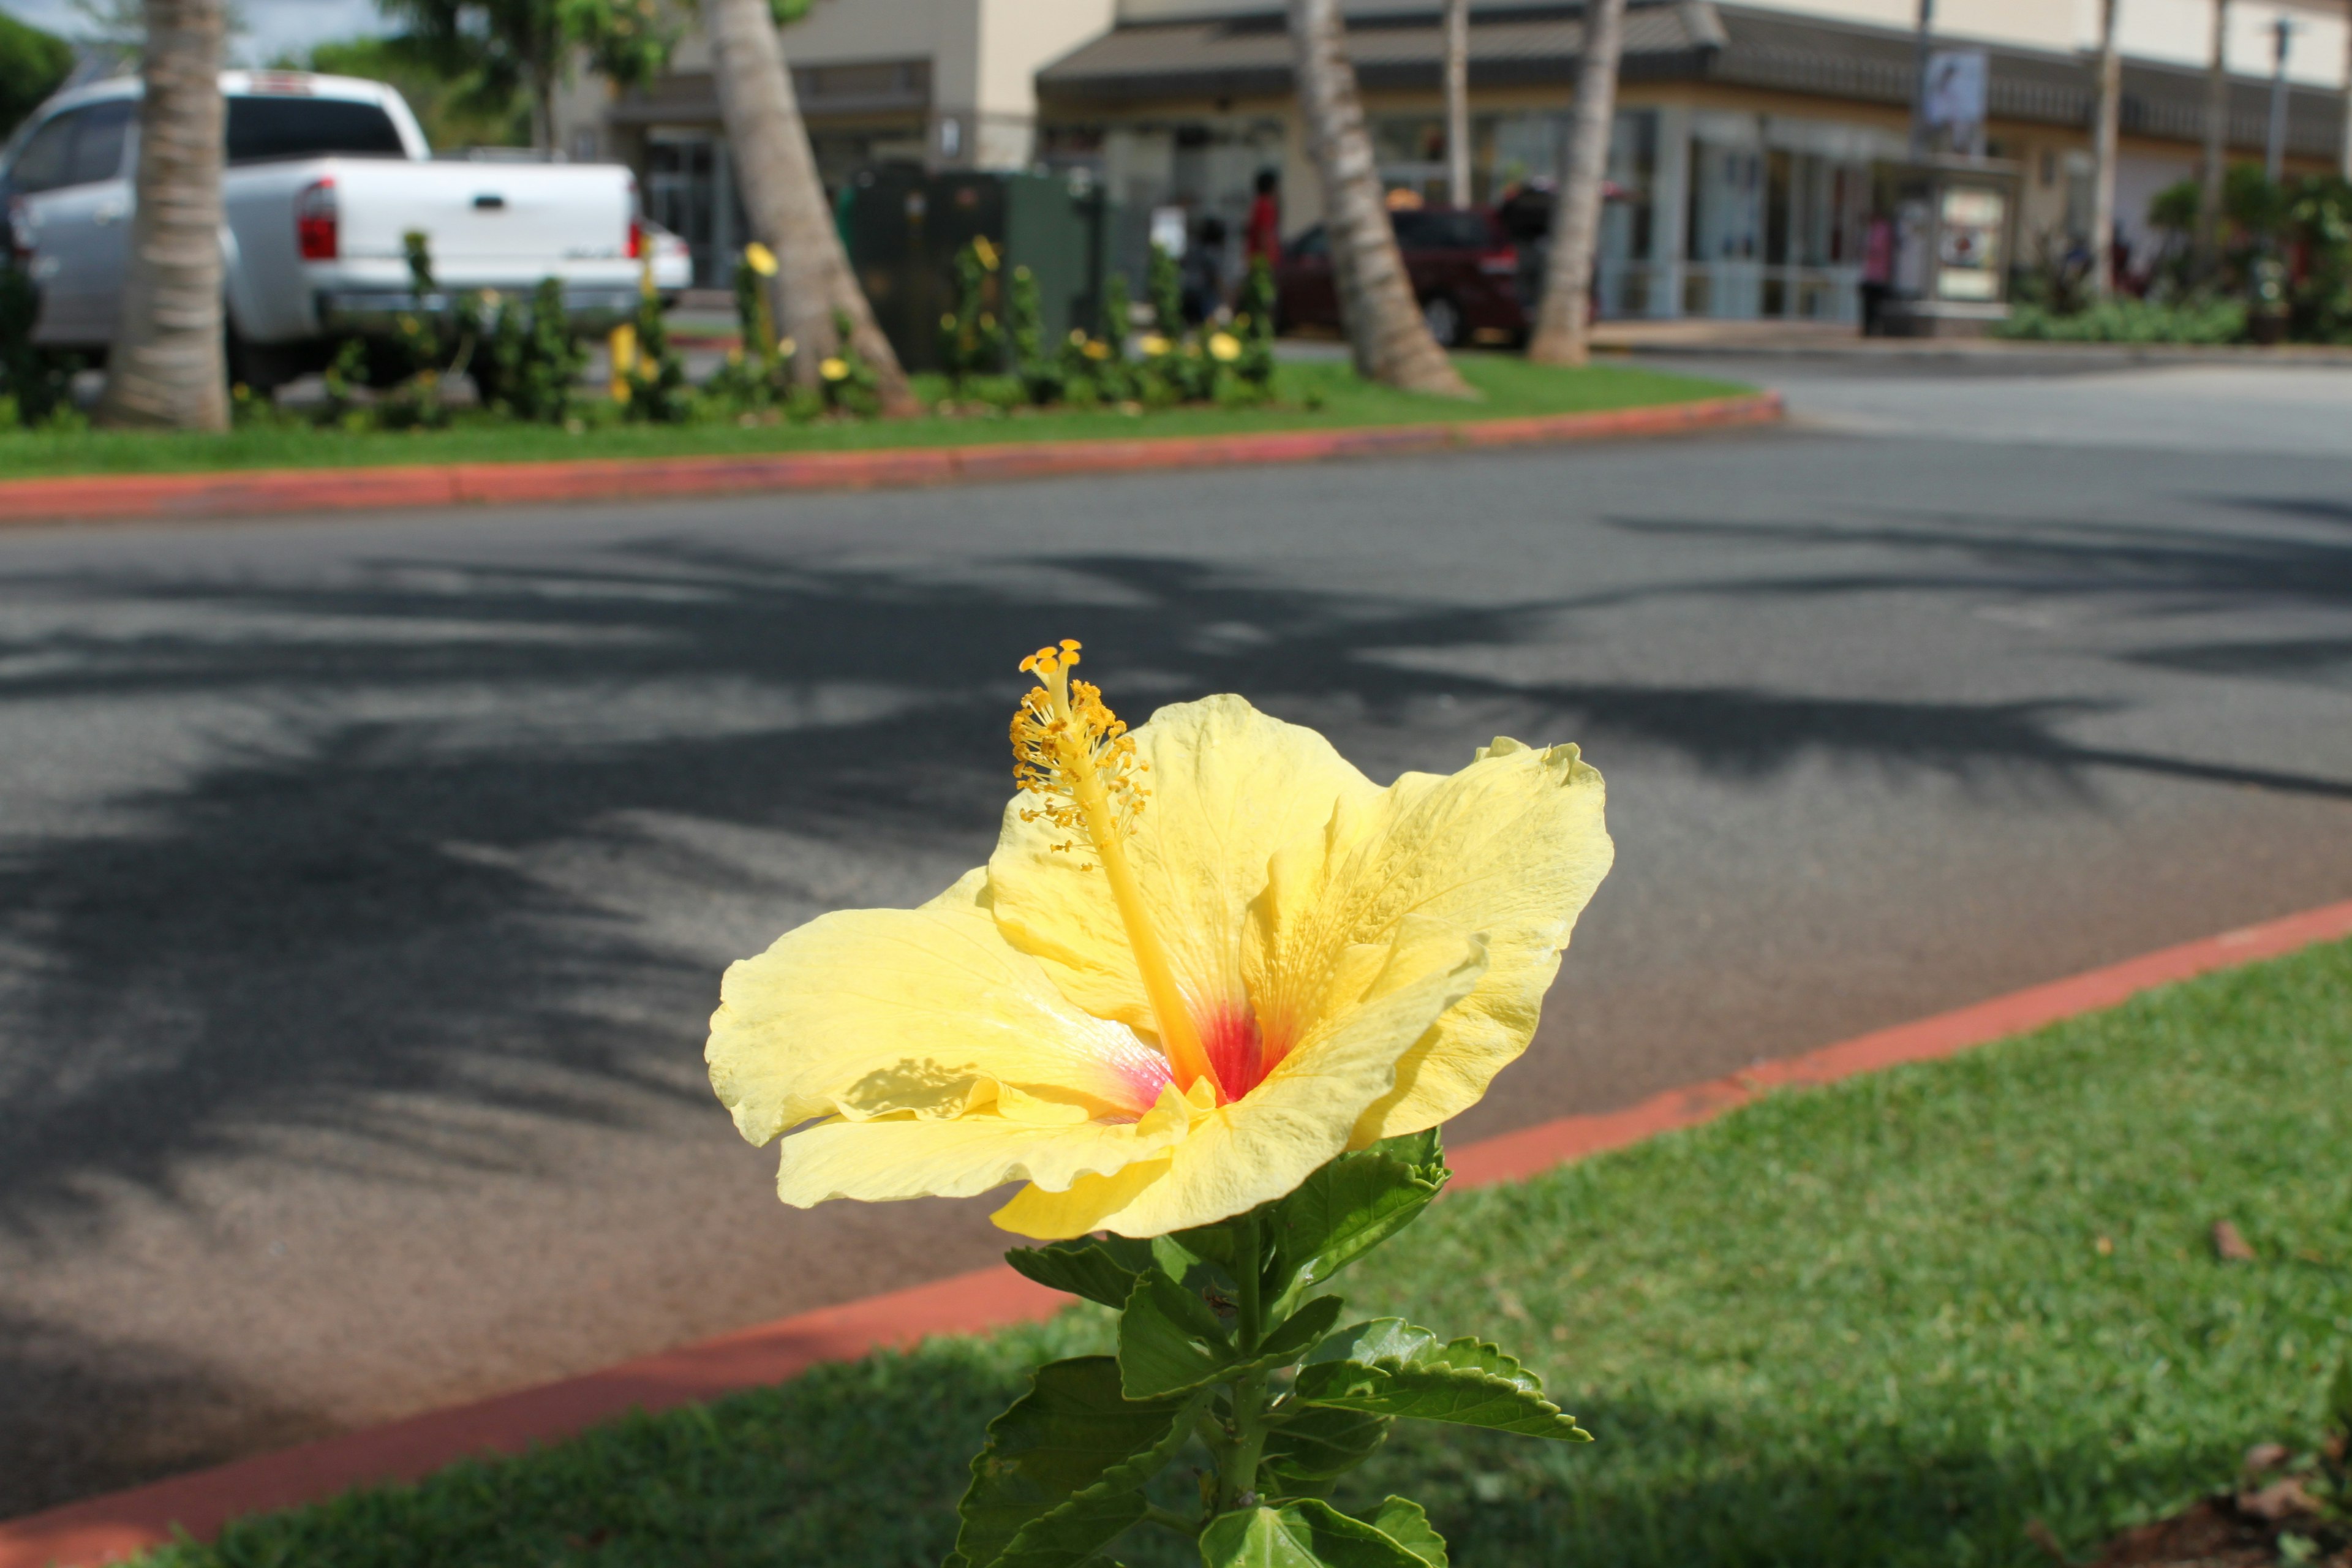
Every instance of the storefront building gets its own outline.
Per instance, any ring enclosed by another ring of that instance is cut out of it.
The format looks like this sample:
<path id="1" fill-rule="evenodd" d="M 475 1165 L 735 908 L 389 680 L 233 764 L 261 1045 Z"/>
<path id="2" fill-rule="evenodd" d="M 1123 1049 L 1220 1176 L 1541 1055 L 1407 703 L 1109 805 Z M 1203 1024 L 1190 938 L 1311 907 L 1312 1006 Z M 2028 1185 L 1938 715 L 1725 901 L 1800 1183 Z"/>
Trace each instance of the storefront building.
<path id="1" fill-rule="evenodd" d="M 1900 25 L 1915 0 L 1792 0 L 1769 6 L 1700 0 L 1632 0 L 1597 287 L 1605 316 L 1856 321 L 1865 233 L 1906 153 L 1916 58 L 1915 34 Z M 1318 219 L 1317 184 L 1291 100 L 1290 47 L 1281 6 L 1261 0 L 1122 0 L 1113 27 L 1044 67 L 1036 78 L 1039 155 L 1051 165 L 1092 170 L 1125 215 L 1121 259 L 1139 263 L 1150 211 L 1172 205 L 1217 216 L 1237 236 L 1260 171 L 1280 174 L 1286 232 L 1296 234 Z M 2078 245 L 2089 230 L 2092 76 L 2080 45 L 2093 7 L 2056 0 L 1944 0 L 1939 44 L 1983 48 L 1989 68 L 1984 155 L 2016 171 L 2020 250 Z M 1469 68 L 1474 200 L 1492 203 L 1528 181 L 1556 179 L 1562 164 L 1582 37 L 1581 6 L 1488 0 L 1471 9 Z M 2208 7 L 2175 0 L 2126 0 L 2126 57 L 2117 213 L 2137 268 L 2153 264 L 2159 239 L 2145 216 L 2156 192 L 2196 173 L 2204 131 Z M 1367 0 L 1349 9 L 1349 38 L 1385 182 L 1436 201 L 1445 190 L 1439 17 L 1429 0 Z M 2287 166 L 2305 171 L 2336 167 L 2346 134 L 2344 13 L 2273 5 L 2299 19 L 2287 102 Z M 2270 83 L 2246 68 L 2271 64 L 2258 5 L 2240 0 L 2231 59 L 2231 156 L 2260 160 L 2269 122 Z"/>
<path id="2" fill-rule="evenodd" d="M 1037 153 L 1036 72 L 1041 66 L 1112 27 L 1114 0 L 816 0 L 809 15 L 782 34 L 822 176 L 835 189 L 863 168 L 909 163 L 934 168 L 1018 169 L 1032 166 Z M 682 39 L 668 72 L 645 89 L 615 94 L 602 79 L 583 76 L 563 96 L 558 109 L 557 145 L 576 160 L 619 160 L 637 170 L 647 216 L 688 241 L 700 286 L 725 286 L 729 260 L 748 237 L 711 74 L 709 45 L 698 29 Z"/>

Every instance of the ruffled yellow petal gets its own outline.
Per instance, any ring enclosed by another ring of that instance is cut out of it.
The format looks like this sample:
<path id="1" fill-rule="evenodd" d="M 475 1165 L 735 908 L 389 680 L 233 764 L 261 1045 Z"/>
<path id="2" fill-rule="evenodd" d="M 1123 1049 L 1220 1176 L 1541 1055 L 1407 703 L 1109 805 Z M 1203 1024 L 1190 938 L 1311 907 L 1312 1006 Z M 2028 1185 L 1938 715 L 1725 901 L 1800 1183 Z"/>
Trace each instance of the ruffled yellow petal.
<path id="1" fill-rule="evenodd" d="M 1293 1052 L 1245 1099 L 1199 1112 L 1187 1135 L 1158 1157 L 1102 1175 L 1081 1177 L 1059 1190 L 1042 1178 L 1014 1195 L 992 1218 L 1003 1228 L 1042 1239 L 1062 1239 L 1101 1228 L 1139 1237 L 1213 1223 L 1289 1193 L 1314 1170 L 1348 1147 L 1351 1131 L 1368 1109 L 1391 1092 L 1398 1062 L 1440 1016 L 1472 993 L 1487 966 L 1486 946 L 1476 936 L 1442 920 L 1406 916 L 1391 922 L 1384 941 L 1344 955 L 1358 992 L 1324 1012 Z"/>
<path id="2" fill-rule="evenodd" d="M 1168 1079 L 1163 1059 L 1125 1026 L 1091 1016 L 1065 999 L 1037 963 L 1005 942 L 988 910 L 986 876 L 977 869 L 920 909 L 850 910 L 827 914 L 783 936 L 766 953 L 730 967 L 706 1051 L 713 1085 L 744 1137 L 759 1144 L 811 1118 L 839 1117 L 854 1123 L 888 1116 L 945 1121 L 999 1106 L 1021 1126 L 1136 1118 L 1154 1105 Z"/>
<path id="3" fill-rule="evenodd" d="M 835 1198 L 885 1201 L 931 1195 L 969 1196 L 1013 1182 L 1032 1181 L 1064 1186 L 1084 1180 L 1118 1179 L 1127 1169 L 1157 1167 L 1162 1152 L 1187 1137 L 1202 1109 L 1169 1086 L 1158 1105 L 1138 1121 L 1118 1122 L 1023 1120 L 1019 1104 L 995 1105 L 946 1121 L 907 1114 L 861 1121 L 831 1120 L 788 1137 L 782 1142 L 778 1189 L 782 1201 L 802 1208 Z"/>
<path id="4" fill-rule="evenodd" d="M 1270 1037 L 1279 1037 L 1286 1019 L 1310 1020 L 1343 999 L 1351 957 L 1415 916 L 1483 934 L 1489 956 L 1482 980 L 1400 1057 L 1392 1083 L 1360 1117 L 1351 1147 L 1435 1125 L 1478 1100 L 1495 1075 L 1526 1048 L 1576 919 L 1611 865 L 1614 850 L 1603 826 L 1603 782 L 1572 744 L 1539 750 L 1499 739 L 1453 775 L 1407 774 L 1367 806 L 1344 801 L 1323 834 L 1293 846 L 1279 858 L 1265 894 L 1255 909 L 1245 972 Z"/>
<path id="5" fill-rule="evenodd" d="M 1265 716 L 1238 696 L 1223 695 L 1161 709 L 1133 734 L 1150 796 L 1127 842 L 1127 852 L 1181 986 L 1198 1017 L 1242 1003 L 1241 942 L 1245 909 L 1265 884 L 1269 857 L 1293 839 L 1318 833 L 1341 799 L 1370 799 L 1380 793 L 1318 732 Z M 1090 858 L 1085 845 L 1056 849 L 1072 837 L 1046 819 L 1023 820 L 1038 804 L 1024 793 L 1010 804 L 988 872 L 996 921 L 1008 941 L 1040 962 L 1066 997 L 1089 1012 L 1150 1031 L 1152 1014 L 1118 910 L 1101 871 L 1082 869 Z"/>

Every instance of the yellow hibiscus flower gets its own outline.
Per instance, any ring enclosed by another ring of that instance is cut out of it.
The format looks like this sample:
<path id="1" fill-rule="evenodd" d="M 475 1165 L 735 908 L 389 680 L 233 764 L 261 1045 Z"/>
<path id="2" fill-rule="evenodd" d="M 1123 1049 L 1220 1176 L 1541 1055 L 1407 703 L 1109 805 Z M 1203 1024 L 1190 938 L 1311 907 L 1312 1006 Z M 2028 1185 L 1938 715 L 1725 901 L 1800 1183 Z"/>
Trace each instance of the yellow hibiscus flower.
<path id="1" fill-rule="evenodd" d="M 774 277 L 779 269 L 777 259 L 772 250 L 764 245 L 755 241 L 743 247 L 743 258 L 753 272 L 762 277 Z"/>
<path id="2" fill-rule="evenodd" d="M 707 1051 L 714 1088 L 749 1141 L 783 1141 L 778 1191 L 787 1204 L 966 1195 L 1025 1183 L 994 1217 L 1005 1229 L 1048 1240 L 1104 1229 L 1140 1237 L 1215 1222 L 1284 1194 L 1337 1153 L 1438 1124 L 1472 1104 L 1528 1044 L 1575 920 L 1612 863 L 1601 779 L 1570 744 L 1540 750 L 1497 739 L 1454 775 L 1409 774 L 1377 787 L 1314 731 L 1275 720 L 1230 694 L 1164 708 L 1132 734 L 1071 671 L 1079 645 L 1067 641 L 1023 663 L 1038 679 L 1013 723 L 1018 784 L 992 859 L 920 909 L 848 910 L 821 916 L 727 972 Z"/>

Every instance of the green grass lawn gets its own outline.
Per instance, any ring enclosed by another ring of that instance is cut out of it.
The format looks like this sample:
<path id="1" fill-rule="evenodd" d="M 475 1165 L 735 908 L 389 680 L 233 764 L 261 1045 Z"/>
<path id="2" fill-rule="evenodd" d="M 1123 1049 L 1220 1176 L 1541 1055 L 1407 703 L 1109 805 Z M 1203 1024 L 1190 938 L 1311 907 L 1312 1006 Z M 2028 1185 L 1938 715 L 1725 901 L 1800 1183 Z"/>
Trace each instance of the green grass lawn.
<path id="1" fill-rule="evenodd" d="M 2109 1533 L 2225 1482 L 2248 1443 L 2315 1436 L 2324 1372 L 2352 1344 L 2352 943 L 2157 992 L 2125 1007 L 1944 1062 L 1769 1100 L 1715 1122 L 1520 1184 L 1451 1197 L 1342 1284 L 1358 1311 L 1401 1310 L 1444 1333 L 1501 1331 L 1599 1440 L 1561 1446 L 1404 1423 L 1342 1504 L 1400 1490 L 1426 1500 L 1459 1565 L 2042 1564 L 2025 1526 L 2040 1519 L 2080 1558 Z M 1087 1308 L 1045 1325 L 818 1369 L 789 1384 L 608 1428 L 551 1449 L 233 1526 L 217 1543 L 157 1552 L 148 1568 L 276 1564 L 913 1565 L 935 1563 L 951 1543 L 955 1502 L 983 1427 L 1041 1358 L 1105 1349 L 1107 1314 Z M 2207 1233 L 2231 1217 L 2262 1255 L 2256 1263 L 2217 1262 Z M 1183 1543 L 1159 1537 L 1120 1552 L 1135 1566 L 1183 1562 Z"/>
<path id="2" fill-rule="evenodd" d="M 273 467 L 316 467 L 840 450 L 1072 438 L 1118 438 L 1404 424 L 1615 409 L 1744 393 L 1753 388 L 1635 368 L 1603 366 L 1567 370 L 1533 365 L 1514 355 L 1465 354 L 1457 363 L 1482 397 L 1475 403 L 1401 392 L 1363 382 L 1340 362 L 1288 363 L 1279 366 L 1276 405 L 1251 409 L 1181 408 L 1133 416 L 1113 410 L 1024 412 L 992 416 L 931 415 L 906 420 L 747 427 L 728 424 L 661 426 L 625 425 L 600 416 L 579 435 L 557 426 L 481 422 L 436 432 L 351 432 L 306 428 L 247 427 L 223 437 L 95 431 L 0 431 L 0 479 L 86 473 L 165 472 Z M 918 377 L 918 389 L 932 398 L 944 395 L 943 382 Z"/>

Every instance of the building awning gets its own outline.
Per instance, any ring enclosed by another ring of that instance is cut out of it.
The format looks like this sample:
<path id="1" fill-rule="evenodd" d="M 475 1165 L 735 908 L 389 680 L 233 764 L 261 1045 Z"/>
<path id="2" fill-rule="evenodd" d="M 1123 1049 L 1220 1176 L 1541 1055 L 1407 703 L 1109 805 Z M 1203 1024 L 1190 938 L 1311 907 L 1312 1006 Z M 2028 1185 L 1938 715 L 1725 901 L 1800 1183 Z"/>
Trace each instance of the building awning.
<path id="1" fill-rule="evenodd" d="M 793 69 L 794 90 L 803 116 L 813 119 L 838 116 L 928 113 L 931 97 L 930 61 L 919 58 L 799 66 Z M 702 124 L 718 122 L 721 116 L 713 78 L 709 72 L 665 73 L 646 86 L 619 94 L 609 111 L 610 122 L 620 125 Z"/>
<path id="2" fill-rule="evenodd" d="M 1627 81 L 1702 81 L 1900 108 L 1910 103 L 1916 65 L 1915 34 L 1903 30 L 1803 18 L 1710 0 L 1631 0 L 1621 74 Z M 1042 69 L 1035 81 L 1041 102 L 1053 113 L 1079 113 L 1152 98 L 1283 96 L 1292 92 L 1291 47 L 1282 14 L 1123 25 Z M 1473 88 L 1572 83 L 1583 47 L 1582 5 L 1476 5 L 1469 27 L 1469 74 Z M 1993 120 L 2086 129 L 2095 97 L 2086 58 L 2062 54 L 1985 46 L 1990 59 L 1989 106 Z M 1441 18 L 1430 12 L 1349 19 L 1348 49 L 1367 90 L 1438 90 L 1444 47 Z M 2124 133 L 2197 143 L 2203 138 L 2206 77 L 2201 70 L 2126 59 L 2121 119 Z M 2343 94 L 2294 85 L 2289 89 L 2288 151 L 2333 159 L 2343 136 Z M 2238 77 L 2230 83 L 2230 141 L 2239 148 L 2261 147 L 2266 139 L 2270 87 L 2266 80 Z M 1976 47 L 1969 39 L 1944 38 L 1943 47 Z"/>

